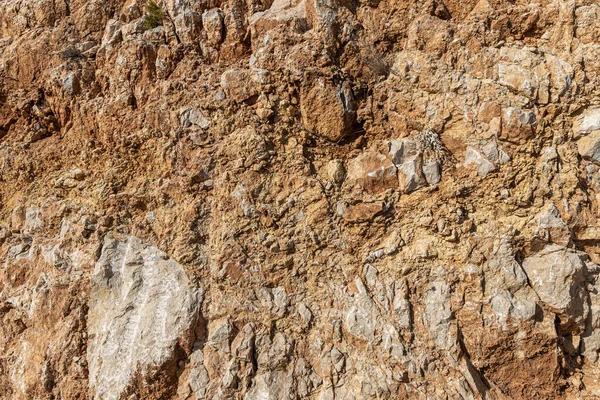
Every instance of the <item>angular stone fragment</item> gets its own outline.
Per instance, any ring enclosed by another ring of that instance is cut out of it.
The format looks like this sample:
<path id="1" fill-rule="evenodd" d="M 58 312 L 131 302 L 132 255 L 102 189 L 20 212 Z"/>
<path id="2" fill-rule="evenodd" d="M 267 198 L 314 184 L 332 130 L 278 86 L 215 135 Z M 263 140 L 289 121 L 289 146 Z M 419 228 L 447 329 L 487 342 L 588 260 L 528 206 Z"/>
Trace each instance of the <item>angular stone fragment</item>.
<path id="1" fill-rule="evenodd" d="M 81 90 L 81 88 L 80 83 L 78 78 L 74 73 L 70 73 L 65 77 L 61 79 L 61 81 L 63 88 L 65 92 L 71 95 L 76 95 L 80 94 Z"/>
<path id="2" fill-rule="evenodd" d="M 206 32 L 208 40 L 212 45 L 217 45 L 222 43 L 224 34 L 223 19 L 223 12 L 219 9 L 213 9 L 207 10 L 202 14 L 202 23 L 203 27 Z"/>
<path id="3" fill-rule="evenodd" d="M 543 235 L 544 239 L 550 242 L 566 246 L 571 242 L 571 233 L 569 228 L 565 221 L 562 219 L 558 210 L 553 204 L 551 204 L 545 208 L 537 215 L 538 227 L 536 234 L 539 235 Z"/>
<path id="4" fill-rule="evenodd" d="M 514 91 L 521 93 L 529 97 L 534 97 L 538 87 L 538 82 L 537 78 L 533 72 L 518 65 L 506 64 L 499 64 L 498 69 L 498 83 L 509 88 Z"/>
<path id="5" fill-rule="evenodd" d="M 341 184 L 344 180 L 346 176 L 346 172 L 342 160 L 331 160 L 327 165 L 327 171 L 328 177 L 333 183 Z"/>
<path id="6" fill-rule="evenodd" d="M 575 138 L 592 133 L 594 131 L 600 130 L 600 107 L 596 108 L 591 108 L 586 110 L 580 115 L 574 119 L 573 124 L 573 135 Z"/>
<path id="7" fill-rule="evenodd" d="M 234 328 L 231 322 L 228 318 L 223 318 L 215 321 L 211 321 L 208 326 L 208 336 L 207 345 L 216 350 L 228 353 L 230 352 L 230 344 L 233 339 Z"/>
<path id="8" fill-rule="evenodd" d="M 180 121 L 182 126 L 187 128 L 193 125 L 195 125 L 203 129 L 207 129 L 211 125 L 211 121 L 207 119 L 204 115 L 201 110 L 194 108 L 185 108 L 180 111 Z"/>
<path id="9" fill-rule="evenodd" d="M 260 93 L 260 88 L 255 75 L 250 70 L 234 68 L 236 69 L 231 69 L 224 72 L 221 77 L 221 86 L 232 100 L 236 102 L 243 102 L 252 98 Z"/>
<path id="10" fill-rule="evenodd" d="M 419 155 L 409 159 L 399 166 L 398 167 L 398 179 L 401 191 L 404 193 L 409 193 L 424 186 L 426 181 L 422 173 L 422 167 L 421 156 Z"/>
<path id="11" fill-rule="evenodd" d="M 456 339 L 451 328 L 451 322 L 453 318 L 452 311 L 450 307 L 450 287 L 444 280 L 436 280 L 428 285 L 425 295 L 425 309 L 424 318 L 434 343 L 442 350 L 448 350 L 454 346 Z"/>
<path id="12" fill-rule="evenodd" d="M 498 318 L 501 326 L 505 326 L 510 320 L 530 320 L 535 317 L 537 297 L 532 289 L 528 286 L 527 275 L 517 260 L 513 242 L 511 236 L 503 236 L 490 258 L 484 265 L 486 289 L 489 293 L 488 302 Z"/>
<path id="13" fill-rule="evenodd" d="M 359 292 L 354 297 L 353 305 L 346 311 L 344 322 L 344 326 L 349 333 L 356 338 L 370 342 L 375 339 L 375 333 L 378 321 L 379 312 L 372 299 L 369 295 L 367 289 L 359 278 L 356 278 L 354 282 Z"/>
<path id="14" fill-rule="evenodd" d="M 121 31 L 121 23 L 116 20 L 109 20 L 106 25 L 103 35 L 101 43 L 101 47 L 110 46 L 120 43 L 123 39 Z"/>
<path id="15" fill-rule="evenodd" d="M 582 138 L 578 141 L 578 151 L 580 155 L 584 158 L 600 163 L 600 131 L 595 131 L 589 135 Z"/>
<path id="16" fill-rule="evenodd" d="M 525 258 L 523 262 L 523 267 L 527 274 L 531 285 L 543 303 L 559 316 L 561 331 L 568 333 L 579 333 L 583 330 L 589 309 L 589 303 L 587 290 L 585 286 L 586 276 L 586 266 L 584 261 L 587 256 L 583 253 L 556 245 L 547 245 L 543 250 L 533 256 Z"/>
<path id="17" fill-rule="evenodd" d="M 581 336 L 582 340 L 581 347 L 581 352 L 588 361 L 597 364 L 600 357 L 600 292 L 596 289 L 600 283 L 598 273 L 600 270 L 599 266 L 587 261 L 586 266 L 588 270 L 588 276 L 595 276 L 591 283 L 592 290 L 589 290 L 590 306 L 590 316 L 588 319 L 585 332 Z"/>
<path id="18" fill-rule="evenodd" d="M 348 207 L 345 211 L 343 215 L 344 220 L 351 223 L 355 223 L 371 221 L 375 216 L 383 210 L 383 203 L 359 203 L 359 204 Z"/>
<path id="19" fill-rule="evenodd" d="M 410 159 L 418 155 L 418 149 L 416 141 L 408 139 L 404 140 L 394 140 L 390 142 L 390 149 L 389 153 L 393 163 L 398 166 L 404 163 Z"/>
<path id="20" fill-rule="evenodd" d="M 429 185 L 435 185 L 441 181 L 441 168 L 439 162 L 435 159 L 428 159 L 423 163 L 422 170 L 426 180 Z"/>
<path id="21" fill-rule="evenodd" d="M 479 151 L 472 147 L 468 147 L 466 153 L 464 165 L 466 166 L 473 165 L 477 165 L 477 172 L 479 176 L 485 177 L 489 173 L 495 170 L 495 166 L 483 155 Z"/>
<path id="22" fill-rule="evenodd" d="M 192 287 L 184 269 L 160 250 L 146 244 L 134 237 L 119 239 L 107 236 L 93 274 L 87 323 L 89 338 L 87 352 L 90 388 L 94 399 L 115 400 L 120 398 L 136 373 L 140 373 L 142 378 L 146 378 L 148 373 L 174 359 L 177 344 L 186 340 L 185 336 L 196 320 L 202 296 L 201 290 Z"/>
<path id="23" fill-rule="evenodd" d="M 549 78 L 552 96 L 552 101 L 559 101 L 560 97 L 569 94 L 569 92 L 573 86 L 573 79 L 574 71 L 572 65 L 565 60 L 556 57 L 546 52 L 545 57 L 545 68 L 549 73 Z"/>
<path id="24" fill-rule="evenodd" d="M 483 146 L 482 150 L 483 154 L 487 157 L 488 160 L 495 164 L 504 164 L 511 160 L 506 152 L 501 148 L 498 145 L 495 141 L 493 141 Z"/>
<path id="25" fill-rule="evenodd" d="M 399 173 L 399 182 L 401 191 L 405 193 L 409 193 L 425 185 L 426 179 L 423 175 L 421 153 L 415 140 L 405 139 L 407 140 L 394 140 L 390 142 L 390 156 L 393 162 L 397 166 Z M 435 182 L 435 176 L 434 166 L 432 165 L 427 172 L 433 174 L 429 177 Z"/>
<path id="26" fill-rule="evenodd" d="M 306 129 L 313 132 L 319 136 L 333 142 L 338 141 L 348 134 L 352 132 L 352 127 L 355 120 L 355 107 L 353 95 L 349 85 L 345 84 L 335 86 L 331 83 L 324 80 L 318 80 L 313 86 L 302 90 L 300 102 L 300 109 L 302 116 L 302 121 Z"/>
<path id="27" fill-rule="evenodd" d="M 535 114 L 531 111 L 521 109 L 513 107 L 503 109 L 502 120 L 502 128 L 501 137 L 502 139 L 517 143 L 523 143 L 531 137 L 535 131 L 537 120 Z"/>
<path id="28" fill-rule="evenodd" d="M 293 32 L 301 33 L 308 29 L 308 25 L 306 7 L 306 1 L 301 1 L 275 0 L 269 9 L 263 12 L 258 12 L 252 15 L 250 19 L 250 27 L 253 40 L 259 42 L 259 37 L 270 30 L 280 26 L 285 25 L 291 28 Z"/>
<path id="29" fill-rule="evenodd" d="M 347 181 L 353 184 L 358 184 L 369 192 L 374 193 L 380 192 L 390 188 L 396 188 L 398 184 L 398 179 L 396 173 L 396 168 L 389 158 L 378 152 L 371 151 L 362 154 L 348 162 Z"/>

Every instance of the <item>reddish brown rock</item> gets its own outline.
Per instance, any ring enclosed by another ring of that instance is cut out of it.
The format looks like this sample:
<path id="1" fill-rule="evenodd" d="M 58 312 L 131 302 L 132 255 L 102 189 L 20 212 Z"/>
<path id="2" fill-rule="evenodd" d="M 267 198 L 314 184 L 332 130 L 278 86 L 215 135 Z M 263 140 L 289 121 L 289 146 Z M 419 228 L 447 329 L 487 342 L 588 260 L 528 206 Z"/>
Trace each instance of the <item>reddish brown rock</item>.
<path id="1" fill-rule="evenodd" d="M 383 204 L 379 203 L 360 203 L 360 204 L 349 206 L 346 210 L 343 215 L 344 220 L 351 223 L 355 223 L 366 222 L 370 221 L 378 214 L 383 211 Z"/>
<path id="2" fill-rule="evenodd" d="M 335 85 L 323 79 L 318 79 L 313 85 L 303 89 L 301 93 L 300 104 L 300 108 L 302 116 L 302 121 L 306 129 L 330 141 L 336 142 L 348 135 L 352 133 L 353 125 L 355 118 L 354 101 L 352 92 L 348 85 Z"/>

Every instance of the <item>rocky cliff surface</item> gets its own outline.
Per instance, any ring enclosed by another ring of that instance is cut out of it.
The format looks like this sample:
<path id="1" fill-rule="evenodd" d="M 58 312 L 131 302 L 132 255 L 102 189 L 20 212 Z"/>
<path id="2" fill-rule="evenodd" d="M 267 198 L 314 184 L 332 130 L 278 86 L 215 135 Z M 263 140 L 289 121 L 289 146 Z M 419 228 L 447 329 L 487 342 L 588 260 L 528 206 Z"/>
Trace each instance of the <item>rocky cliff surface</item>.
<path id="1" fill-rule="evenodd" d="M 600 397 L 600 7 L 593 0 L 423 0 L 164 0 L 152 9 L 144 0 L 3 0 L 0 5 L 0 399 L 322 399 L 592 399 Z"/>

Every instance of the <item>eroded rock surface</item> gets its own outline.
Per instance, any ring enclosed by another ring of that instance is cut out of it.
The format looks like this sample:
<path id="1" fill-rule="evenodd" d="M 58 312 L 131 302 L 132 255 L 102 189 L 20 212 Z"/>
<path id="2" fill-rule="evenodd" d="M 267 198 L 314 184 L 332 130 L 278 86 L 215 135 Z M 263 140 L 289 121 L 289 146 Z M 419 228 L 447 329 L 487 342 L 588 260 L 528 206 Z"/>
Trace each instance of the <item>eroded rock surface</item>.
<path id="1" fill-rule="evenodd" d="M 153 12 L 145 0 L 0 0 L 0 398 L 20 400 L 93 398 L 98 399 L 588 399 L 600 398 L 600 118 L 600 6 L 593 1 L 319 0 L 160 0 Z"/>

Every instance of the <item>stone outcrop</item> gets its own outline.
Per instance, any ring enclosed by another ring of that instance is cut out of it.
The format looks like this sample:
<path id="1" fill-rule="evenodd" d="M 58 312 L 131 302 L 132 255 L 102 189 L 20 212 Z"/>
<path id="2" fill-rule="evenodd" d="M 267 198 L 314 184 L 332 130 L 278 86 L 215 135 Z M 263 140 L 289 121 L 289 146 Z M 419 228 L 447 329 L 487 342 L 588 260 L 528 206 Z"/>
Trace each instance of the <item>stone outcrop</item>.
<path id="1" fill-rule="evenodd" d="M 600 399 L 600 161 L 600 6 L 592 1 L 321 0 L 225 1 L 160 0 L 152 7 L 147 0 L 0 0 L 0 399 L 248 399 Z"/>

